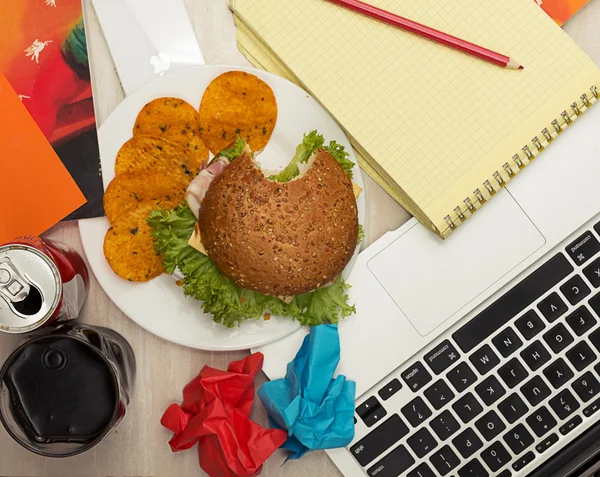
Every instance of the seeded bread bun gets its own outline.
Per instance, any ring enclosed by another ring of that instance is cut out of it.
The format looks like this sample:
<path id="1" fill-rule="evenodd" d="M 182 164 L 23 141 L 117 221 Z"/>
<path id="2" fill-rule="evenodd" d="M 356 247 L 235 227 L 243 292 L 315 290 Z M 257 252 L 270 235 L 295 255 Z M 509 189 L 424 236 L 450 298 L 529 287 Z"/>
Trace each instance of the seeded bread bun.
<path id="1" fill-rule="evenodd" d="M 302 177 L 286 183 L 277 183 L 266 179 L 251 157 L 246 153 L 234 160 L 211 184 L 202 203 L 199 215 L 199 225 L 203 243 L 209 256 L 221 273 L 242 287 L 272 296 L 293 296 L 314 290 L 334 280 L 349 262 L 357 245 L 358 227 L 357 207 L 351 180 L 333 156 L 323 150 L 319 150 L 312 165 Z"/>

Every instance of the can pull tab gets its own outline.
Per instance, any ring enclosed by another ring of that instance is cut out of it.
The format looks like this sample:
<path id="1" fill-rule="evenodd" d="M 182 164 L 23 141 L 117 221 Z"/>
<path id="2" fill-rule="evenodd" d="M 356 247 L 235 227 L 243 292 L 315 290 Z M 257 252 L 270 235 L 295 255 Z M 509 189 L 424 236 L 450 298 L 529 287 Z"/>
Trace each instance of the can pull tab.
<path id="1" fill-rule="evenodd" d="M 10 302 L 15 303 L 22 302 L 29 294 L 31 289 L 31 285 L 17 270 L 12 263 L 10 259 L 6 258 L 0 262 L 0 294 Z"/>

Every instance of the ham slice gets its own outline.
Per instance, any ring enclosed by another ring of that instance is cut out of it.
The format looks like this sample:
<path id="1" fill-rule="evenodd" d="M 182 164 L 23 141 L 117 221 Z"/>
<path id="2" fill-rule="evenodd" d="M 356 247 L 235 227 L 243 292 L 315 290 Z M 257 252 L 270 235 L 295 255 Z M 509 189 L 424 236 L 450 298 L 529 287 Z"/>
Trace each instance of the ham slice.
<path id="1" fill-rule="evenodd" d="M 185 200 L 197 219 L 198 218 L 201 205 L 208 189 L 215 178 L 220 175 L 227 165 L 229 165 L 229 160 L 224 157 L 219 157 L 219 159 L 211 164 L 200 172 L 189 185 L 185 195 Z"/>

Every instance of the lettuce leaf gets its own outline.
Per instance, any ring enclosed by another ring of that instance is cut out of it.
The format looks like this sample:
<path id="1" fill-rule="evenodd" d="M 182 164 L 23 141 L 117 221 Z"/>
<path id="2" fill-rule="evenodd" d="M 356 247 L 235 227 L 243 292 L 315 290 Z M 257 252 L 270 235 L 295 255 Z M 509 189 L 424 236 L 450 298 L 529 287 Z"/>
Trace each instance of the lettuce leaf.
<path id="1" fill-rule="evenodd" d="M 358 234 L 357 245 L 358 245 L 362 242 L 365 237 L 365 234 L 363 226 L 360 223 L 358 226 Z"/>
<path id="2" fill-rule="evenodd" d="M 353 179 L 352 168 L 354 167 L 354 163 L 348 159 L 349 153 L 345 151 L 344 146 L 340 145 L 335 141 L 331 141 L 328 146 L 323 148 L 332 155 L 340 164 L 346 173 Z"/>
<path id="3" fill-rule="evenodd" d="M 330 286 L 298 296 L 288 305 L 277 297 L 267 296 L 240 287 L 221 274 L 209 258 L 188 245 L 189 238 L 192 234 L 196 220 L 190 209 L 184 204 L 173 210 L 155 210 L 151 212 L 147 223 L 154 229 L 155 249 L 163 257 L 165 269 L 171 274 L 178 267 L 184 276 L 182 281 L 184 294 L 201 301 L 204 311 L 213 315 L 214 321 L 228 327 L 232 327 L 238 324 L 244 319 L 261 319 L 267 311 L 273 315 L 291 317 L 304 325 L 311 326 L 326 323 L 337 323 L 340 319 L 355 313 L 355 307 L 348 304 L 348 296 L 346 291 L 351 287 L 340 277 Z"/>
<path id="4" fill-rule="evenodd" d="M 300 171 L 298 165 L 300 163 L 306 163 L 311 156 L 324 144 L 324 140 L 323 136 L 318 134 L 316 130 L 314 130 L 303 136 L 303 140 L 301 144 L 297 146 L 296 151 L 294 156 L 286 168 L 279 174 L 270 176 L 268 179 L 279 182 L 286 182 L 290 181 L 299 175 Z"/>
<path id="5" fill-rule="evenodd" d="M 309 158 L 320 148 L 322 148 L 333 155 L 343 168 L 346 173 L 352 178 L 352 173 L 351 169 L 354 167 L 354 163 L 348 159 L 349 153 L 345 151 L 345 147 L 332 140 L 328 146 L 324 146 L 324 137 L 314 130 L 303 136 L 303 141 L 297 148 L 294 157 L 288 165 L 281 173 L 268 177 L 269 180 L 280 182 L 288 182 L 292 180 L 300 174 L 298 164 L 308 162 Z"/>
<path id="6" fill-rule="evenodd" d="M 246 142 L 244 139 L 237 136 L 233 146 L 227 149 L 221 150 L 217 156 L 217 158 L 222 156 L 227 158 L 230 161 L 232 161 L 241 155 L 243 152 Z"/>

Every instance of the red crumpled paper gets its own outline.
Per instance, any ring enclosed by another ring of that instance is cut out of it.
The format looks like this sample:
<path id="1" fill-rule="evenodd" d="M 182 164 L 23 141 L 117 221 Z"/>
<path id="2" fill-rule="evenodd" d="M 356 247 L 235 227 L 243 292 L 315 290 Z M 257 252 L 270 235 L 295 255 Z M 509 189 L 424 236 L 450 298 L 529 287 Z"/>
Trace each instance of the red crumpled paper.
<path id="1" fill-rule="evenodd" d="M 252 477 L 261 474 L 262 465 L 271 454 L 285 442 L 288 433 L 277 429 L 265 429 L 249 419 L 254 397 L 254 377 L 262 369 L 263 357 L 262 353 L 255 353 L 242 360 L 230 363 L 228 372 L 205 366 L 197 377 L 187 384 L 183 391 L 183 402 L 181 406 L 173 404 L 167 408 L 160 423 L 175 434 L 169 443 L 173 452 L 189 449 L 198 442 L 199 463 L 202 469 L 211 477 Z"/>

